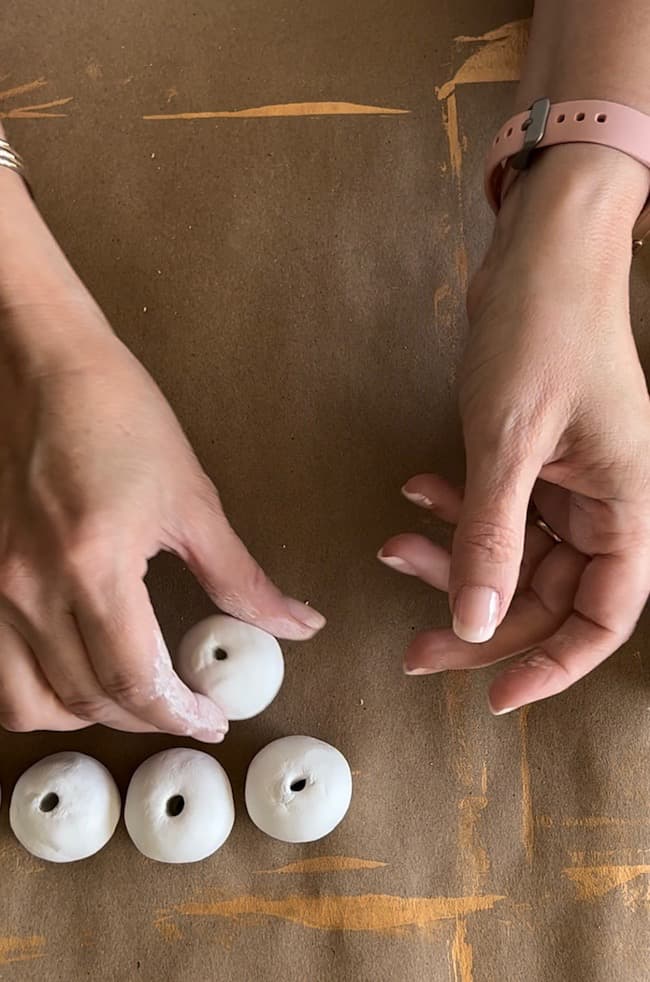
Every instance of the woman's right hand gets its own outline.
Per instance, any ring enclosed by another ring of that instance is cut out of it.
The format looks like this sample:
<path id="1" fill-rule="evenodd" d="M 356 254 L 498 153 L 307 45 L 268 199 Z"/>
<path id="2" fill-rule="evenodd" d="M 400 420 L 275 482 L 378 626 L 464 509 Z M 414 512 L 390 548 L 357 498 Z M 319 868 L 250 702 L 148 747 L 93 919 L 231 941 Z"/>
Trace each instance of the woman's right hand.
<path id="1" fill-rule="evenodd" d="M 284 638 L 307 639 L 323 626 L 324 618 L 313 609 L 284 595 L 269 581 L 228 524 L 215 489 L 198 462 L 169 405 L 148 374 L 113 333 L 98 308 L 71 271 L 24 194 L 20 246 L 29 243 L 22 260 L 13 251 L 9 268 L 0 269 L 0 725 L 11 730 L 68 730 L 99 722 L 123 730 L 158 730 L 218 743 L 228 729 L 223 711 L 211 701 L 188 690 L 175 673 L 143 580 L 149 560 L 162 549 L 176 554 L 188 565 L 218 608 Z M 8 185 L 13 196 L 23 194 L 15 175 L 0 175 L 0 206 Z M 0 207 L 0 246 L 4 229 Z"/>

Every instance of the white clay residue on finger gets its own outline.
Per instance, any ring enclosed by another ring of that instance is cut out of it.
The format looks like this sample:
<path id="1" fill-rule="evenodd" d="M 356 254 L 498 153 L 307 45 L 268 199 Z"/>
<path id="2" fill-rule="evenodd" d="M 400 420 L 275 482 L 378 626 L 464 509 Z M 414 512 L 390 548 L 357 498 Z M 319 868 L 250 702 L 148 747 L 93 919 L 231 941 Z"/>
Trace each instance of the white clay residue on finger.
<path id="1" fill-rule="evenodd" d="M 261 629 L 224 615 L 215 615 L 195 625 L 182 640 L 177 658 L 179 674 L 191 689 L 209 697 L 221 707 L 229 720 L 241 720 L 250 718 L 265 710 L 278 693 L 284 678 L 284 660 L 280 646 L 274 637 Z"/>
<path id="2" fill-rule="evenodd" d="M 110 773 L 101 763 L 82 753 L 65 752 L 52 755 L 36 763 L 21 776 L 15 785 L 10 804 L 10 823 L 15 836 L 30 853 L 44 860 L 62 863 L 83 859 L 99 851 L 111 838 L 118 822 L 121 810 L 121 801 L 118 789 Z"/>
<path id="3" fill-rule="evenodd" d="M 282 841 L 295 843 L 315 841 L 330 833 L 343 819 L 350 805 L 352 790 L 352 778 L 350 768 L 344 756 L 335 747 L 309 736 L 290 736 L 276 740 L 262 749 L 253 760 L 248 770 L 245 788 L 246 805 L 251 820 L 266 834 Z"/>
<path id="4" fill-rule="evenodd" d="M 128 833 L 139 851 L 150 859 L 167 863 L 190 863 L 205 859 L 222 846 L 232 830 L 235 814 L 231 786 L 225 771 L 215 759 L 201 751 L 178 748 L 156 754 L 142 763 L 133 775 L 127 792 L 124 815 Z"/>

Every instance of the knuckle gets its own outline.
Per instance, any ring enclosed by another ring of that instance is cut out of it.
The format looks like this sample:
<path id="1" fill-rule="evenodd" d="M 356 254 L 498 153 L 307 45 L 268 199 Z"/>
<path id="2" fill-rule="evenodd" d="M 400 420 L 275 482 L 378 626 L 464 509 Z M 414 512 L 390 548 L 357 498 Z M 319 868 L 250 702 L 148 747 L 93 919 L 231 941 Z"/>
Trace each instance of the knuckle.
<path id="1" fill-rule="evenodd" d="M 509 562 L 517 551 L 519 547 L 520 536 L 515 530 L 492 521 L 484 520 L 472 520 L 463 531 L 462 540 L 464 546 L 481 555 L 486 560 L 492 563 L 501 564 Z"/>
<path id="2" fill-rule="evenodd" d="M 82 720 L 90 722 L 101 722 L 108 717 L 108 708 L 106 702 L 99 694 L 95 695 L 86 695 L 73 694 L 62 698 L 63 705 L 72 715 Z"/>
<path id="3" fill-rule="evenodd" d="M 114 670 L 110 676 L 103 681 L 104 690 L 110 699 L 120 705 L 134 709 L 138 709 L 150 703 L 154 695 L 150 681 L 135 673 L 125 670 Z"/>
<path id="4" fill-rule="evenodd" d="M 6 560 L 0 564 L 0 598 L 13 607 L 20 609 L 24 606 L 29 589 L 30 578 L 27 569 L 23 564 L 13 560 Z"/>

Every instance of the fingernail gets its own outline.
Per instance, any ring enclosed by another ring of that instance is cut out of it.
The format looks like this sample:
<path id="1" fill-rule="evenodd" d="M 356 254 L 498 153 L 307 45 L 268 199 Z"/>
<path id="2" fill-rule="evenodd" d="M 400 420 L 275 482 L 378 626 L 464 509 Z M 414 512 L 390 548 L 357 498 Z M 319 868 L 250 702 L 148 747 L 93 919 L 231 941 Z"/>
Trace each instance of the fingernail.
<path id="1" fill-rule="evenodd" d="M 508 714 L 515 711 L 521 707 L 505 707 L 498 710 L 493 707 L 489 703 L 490 712 L 495 716 L 500 716 Z"/>
<path id="2" fill-rule="evenodd" d="M 423 507 L 432 507 L 433 503 L 431 499 L 425 495 L 421 493 L 409 491 L 407 490 L 406 486 L 401 488 L 401 492 L 406 499 L 413 503 Z"/>
<path id="3" fill-rule="evenodd" d="M 432 674 L 434 673 L 434 670 L 427 668 L 420 667 L 410 668 L 406 665 L 404 668 L 404 673 L 408 676 L 420 676 Z"/>
<path id="4" fill-rule="evenodd" d="M 457 637 L 467 642 L 474 643 L 483 643 L 491 639 L 496 630 L 500 604 L 499 595 L 494 589 L 487 587 L 466 587 L 460 590 L 455 604 L 453 622 L 453 630 Z"/>
<path id="5" fill-rule="evenodd" d="M 415 569 L 407 562 L 399 557 L 393 556 L 384 556 L 381 550 L 377 553 L 377 558 L 388 567 L 410 575 L 416 575 Z"/>
<path id="6" fill-rule="evenodd" d="M 222 730 L 212 730 L 209 729 L 205 730 L 197 730 L 192 734 L 195 739 L 202 742 L 215 744 L 223 742 L 223 741 L 227 733 Z"/>
<path id="7" fill-rule="evenodd" d="M 310 629 L 316 631 L 322 629 L 326 623 L 326 618 L 316 610 L 309 606 L 290 597 L 287 601 L 287 607 L 292 617 Z"/>

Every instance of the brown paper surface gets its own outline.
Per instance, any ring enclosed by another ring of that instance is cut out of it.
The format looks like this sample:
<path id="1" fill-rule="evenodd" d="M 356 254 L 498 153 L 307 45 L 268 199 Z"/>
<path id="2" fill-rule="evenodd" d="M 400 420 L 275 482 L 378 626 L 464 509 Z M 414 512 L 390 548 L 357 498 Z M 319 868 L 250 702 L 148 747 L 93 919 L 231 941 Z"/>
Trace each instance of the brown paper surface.
<path id="1" fill-rule="evenodd" d="M 233 780 L 237 811 L 235 831 L 222 850 L 204 863 L 176 868 L 153 864 L 134 851 L 121 824 L 113 841 L 97 857 L 69 866 L 48 865 L 26 855 L 8 831 L 8 800 L 15 778 L 37 758 L 67 747 L 101 758 L 124 789 L 142 759 L 179 741 L 92 729 L 83 733 L 0 736 L 0 979 L 112 980 L 354 982 L 639 982 L 649 978 L 648 618 L 625 649 L 565 695 L 506 718 L 492 719 L 485 705 L 490 672 L 407 679 L 401 673 L 401 651 L 414 630 L 447 621 L 446 601 L 412 580 L 393 575 L 373 558 L 381 542 L 395 530 L 439 530 L 399 498 L 403 480 L 432 467 L 458 477 L 463 463 L 453 384 L 465 329 L 462 292 L 492 229 L 481 189 L 482 150 L 509 108 L 525 39 L 525 3 L 485 3 L 253 0 L 63 3 L 8 0 L 0 20 L 0 107 L 10 136 L 29 162 L 39 206 L 116 329 L 161 384 L 220 491 L 231 519 L 262 564 L 285 590 L 317 604 L 330 618 L 326 632 L 305 646 L 286 645 L 288 676 L 277 702 L 259 719 L 234 725 L 225 745 L 214 752 Z M 294 847 L 267 839 L 247 820 L 242 793 L 246 765 L 265 742 L 289 733 L 308 733 L 333 743 L 348 756 L 355 776 L 353 805 L 343 825 L 321 843 Z M 152 565 L 150 589 L 170 646 L 211 606 L 186 571 L 166 557 Z M 640 326 L 647 297 L 647 258 L 634 273 L 635 319 Z M 168 119 L 186 113 L 229 113 L 253 109 L 250 115 Z"/>

